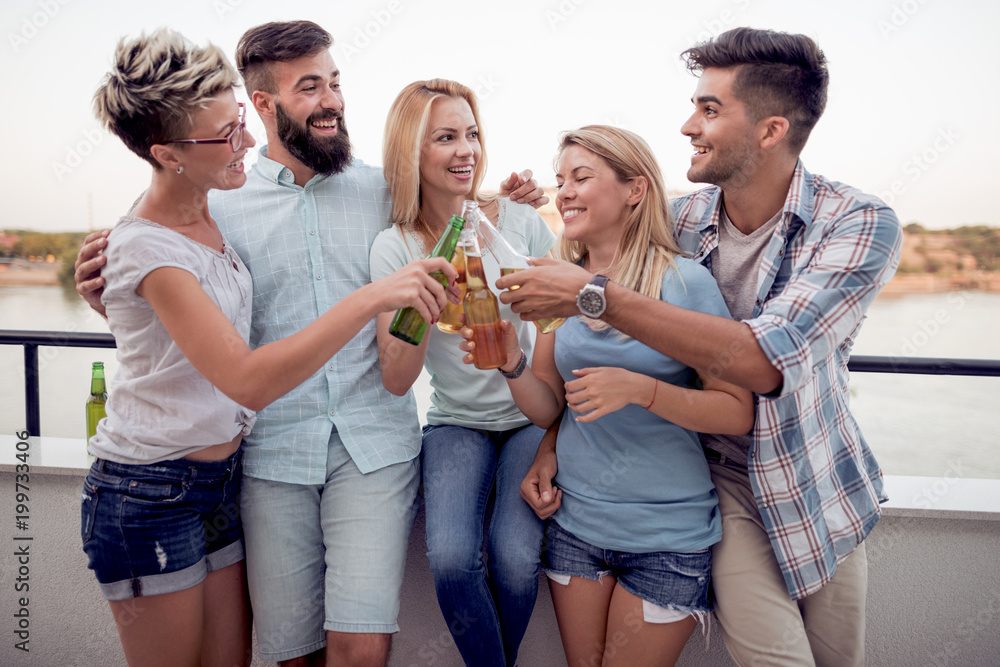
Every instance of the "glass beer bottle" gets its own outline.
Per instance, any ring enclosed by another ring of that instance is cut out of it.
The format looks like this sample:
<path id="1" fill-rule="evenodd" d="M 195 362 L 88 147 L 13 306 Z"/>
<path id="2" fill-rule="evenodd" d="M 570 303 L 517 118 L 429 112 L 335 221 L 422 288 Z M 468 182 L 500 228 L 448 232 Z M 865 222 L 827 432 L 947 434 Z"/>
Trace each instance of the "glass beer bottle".
<path id="1" fill-rule="evenodd" d="M 460 316 L 463 311 L 463 301 L 466 291 L 465 266 L 465 253 L 462 239 L 460 235 L 451 263 L 458 273 L 457 285 L 460 292 L 460 300 L 457 304 L 449 301 L 437 322 L 438 329 L 445 333 L 458 333 L 462 326 Z"/>
<path id="2" fill-rule="evenodd" d="M 499 264 L 501 276 L 506 276 L 531 267 L 527 257 L 518 252 L 501 236 L 499 232 L 481 212 L 474 219 L 473 226 L 482 246 L 493 254 Z M 541 333 L 548 333 L 555 330 L 564 322 L 566 318 L 543 318 L 535 321 L 536 325 Z M 516 285 L 509 289 L 515 290 L 520 287 Z"/>
<path id="3" fill-rule="evenodd" d="M 415 345 L 420 344 L 427 329 L 427 323 L 415 308 L 407 307 L 397 311 L 390 325 L 389 332 L 394 336 L 408 343 Z M 428 257 L 442 257 L 451 262 L 458 240 L 469 210 L 476 206 L 475 202 L 466 201 L 463 206 L 462 216 L 456 215 L 452 216 L 442 235 Z M 435 271 L 430 274 L 443 285 L 447 286 L 447 278 L 441 271 Z"/>
<path id="4" fill-rule="evenodd" d="M 103 362 L 93 362 L 92 369 L 91 391 L 86 403 L 87 441 L 96 434 L 98 422 L 106 416 L 105 406 L 107 397 Z"/>
<path id="5" fill-rule="evenodd" d="M 500 322 L 498 302 L 488 285 L 482 261 L 482 254 L 476 236 L 475 229 L 470 227 L 466 237 L 465 257 L 466 261 L 466 280 L 467 290 L 463 301 L 466 324 L 473 332 L 472 340 L 475 345 L 472 353 L 475 367 L 484 370 L 498 368 L 507 362 L 507 357 Z"/>

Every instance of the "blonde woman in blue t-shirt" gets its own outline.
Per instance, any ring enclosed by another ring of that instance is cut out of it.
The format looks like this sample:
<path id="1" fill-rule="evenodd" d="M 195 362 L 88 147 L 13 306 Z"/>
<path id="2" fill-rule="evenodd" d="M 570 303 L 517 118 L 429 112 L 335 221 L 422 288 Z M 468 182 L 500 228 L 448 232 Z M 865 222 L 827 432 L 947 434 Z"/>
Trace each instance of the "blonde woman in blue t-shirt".
<path id="1" fill-rule="evenodd" d="M 557 441 L 559 506 L 548 523 L 542 565 L 547 574 L 568 664 L 673 665 L 699 620 L 706 620 L 712 546 L 722 535 L 717 500 L 697 432 L 746 433 L 753 424 L 752 394 L 671 359 L 605 325 L 597 309 L 568 320 L 551 336 L 543 336 L 535 346 L 531 367 L 507 382 L 517 403 L 536 425 L 547 427 L 559 421 Z M 557 207 L 566 225 L 555 254 L 646 295 L 696 310 L 729 317 L 726 305 L 709 271 L 681 255 L 673 238 L 669 209 L 658 164 L 644 141 L 630 132 L 607 126 L 589 126 L 564 134 L 557 158 Z M 507 326 L 508 365 L 500 370 L 513 370 L 524 359 L 512 329 Z M 582 297 L 581 309 L 601 304 Z M 693 388 L 699 377 L 703 388 Z"/>

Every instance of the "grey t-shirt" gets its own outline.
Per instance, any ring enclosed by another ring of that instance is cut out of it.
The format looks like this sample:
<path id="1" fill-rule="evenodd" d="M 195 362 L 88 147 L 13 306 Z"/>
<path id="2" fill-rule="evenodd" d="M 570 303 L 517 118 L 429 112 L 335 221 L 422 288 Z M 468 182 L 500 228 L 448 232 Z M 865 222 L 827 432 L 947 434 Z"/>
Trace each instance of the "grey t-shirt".
<path id="1" fill-rule="evenodd" d="M 752 318 L 758 288 L 759 268 L 763 254 L 782 215 L 781 210 L 761 227 L 748 234 L 744 234 L 731 223 L 723 207 L 720 212 L 718 245 L 711 253 L 712 272 L 733 318 L 740 321 Z M 739 436 L 711 434 L 703 434 L 701 438 L 702 445 L 727 457 L 746 464 L 753 436 L 749 434 Z"/>

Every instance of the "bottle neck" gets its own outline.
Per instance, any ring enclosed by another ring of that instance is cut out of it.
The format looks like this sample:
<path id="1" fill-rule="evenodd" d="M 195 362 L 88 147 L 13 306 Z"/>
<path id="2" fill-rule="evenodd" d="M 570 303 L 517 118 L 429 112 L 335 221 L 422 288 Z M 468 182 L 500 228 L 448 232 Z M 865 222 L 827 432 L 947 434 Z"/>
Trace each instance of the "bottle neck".
<path id="1" fill-rule="evenodd" d="M 465 249 L 466 273 L 466 280 L 467 290 L 472 291 L 487 289 L 486 275 L 481 253 L 475 243 Z"/>
<path id="2" fill-rule="evenodd" d="M 104 372 L 103 368 L 96 368 L 92 371 L 91 392 L 92 395 L 100 395 L 106 393 Z"/>
<path id="3" fill-rule="evenodd" d="M 450 261 L 462 230 L 463 220 L 455 215 L 449 222 L 447 227 L 430 254 L 431 257 L 444 257 Z"/>

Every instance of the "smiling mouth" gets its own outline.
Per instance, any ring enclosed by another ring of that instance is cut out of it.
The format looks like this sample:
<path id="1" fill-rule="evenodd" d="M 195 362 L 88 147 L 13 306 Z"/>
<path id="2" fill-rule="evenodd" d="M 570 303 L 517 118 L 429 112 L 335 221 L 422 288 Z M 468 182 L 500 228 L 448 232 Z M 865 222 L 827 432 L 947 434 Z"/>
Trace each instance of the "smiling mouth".
<path id="1" fill-rule="evenodd" d="M 564 222 L 565 222 L 578 216 L 584 212 L 584 209 L 574 208 L 563 209 L 562 216 Z"/>
<path id="2" fill-rule="evenodd" d="M 704 155 L 708 153 L 710 149 L 704 146 L 692 146 L 695 150 L 693 157 Z"/>
<path id="3" fill-rule="evenodd" d="M 311 126 L 322 131 L 336 131 L 338 126 L 338 118 L 330 118 L 328 119 L 324 119 L 313 121 L 311 122 Z"/>
<path id="4" fill-rule="evenodd" d="M 245 154 L 237 159 L 230 163 L 225 166 L 230 169 L 235 169 L 242 168 Z"/>
<path id="5" fill-rule="evenodd" d="M 467 166 L 452 167 L 448 168 L 448 171 L 453 174 L 460 176 L 471 176 L 473 171 L 473 167 L 466 165 Z"/>

